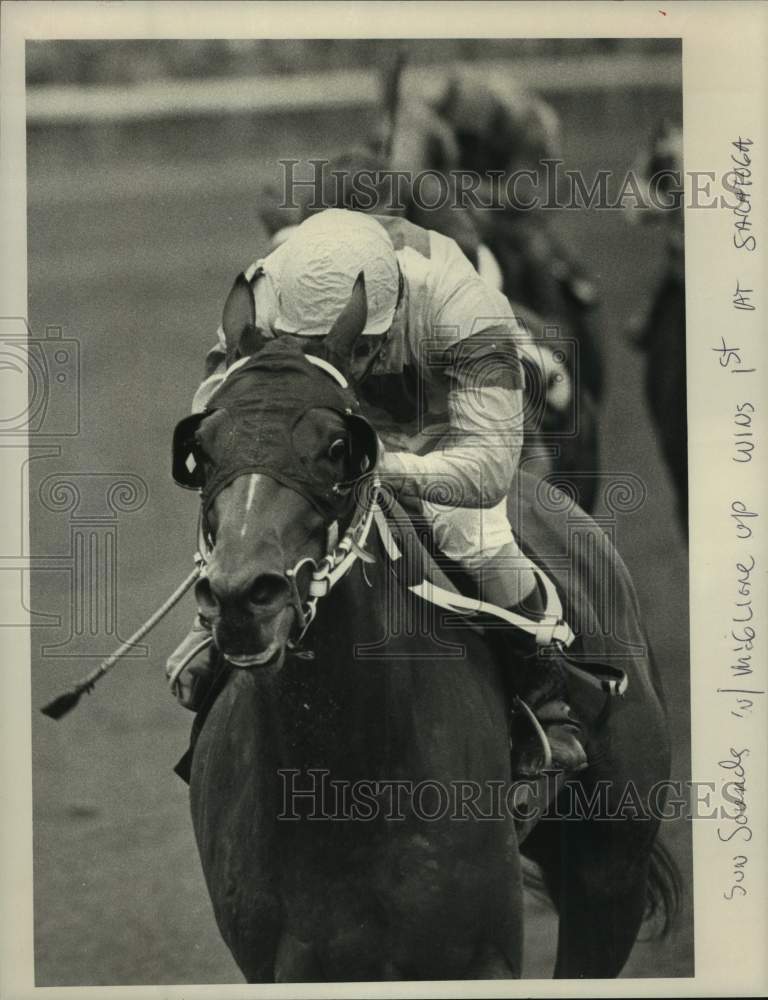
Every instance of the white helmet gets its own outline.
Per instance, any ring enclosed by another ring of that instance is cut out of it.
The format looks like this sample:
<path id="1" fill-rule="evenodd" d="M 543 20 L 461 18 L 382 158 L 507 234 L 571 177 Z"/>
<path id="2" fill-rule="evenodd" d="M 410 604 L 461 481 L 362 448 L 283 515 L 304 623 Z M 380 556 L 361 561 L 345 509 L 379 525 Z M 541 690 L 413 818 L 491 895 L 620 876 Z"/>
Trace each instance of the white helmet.
<path id="1" fill-rule="evenodd" d="M 326 336 L 349 299 L 355 281 L 360 272 L 364 272 L 368 311 L 364 335 L 384 334 L 391 327 L 399 296 L 400 275 L 395 249 L 385 229 L 372 217 L 363 213 L 339 209 L 329 209 L 310 217 L 298 226 L 275 253 L 280 255 L 278 313 L 274 325 L 277 332 L 314 336 Z"/>

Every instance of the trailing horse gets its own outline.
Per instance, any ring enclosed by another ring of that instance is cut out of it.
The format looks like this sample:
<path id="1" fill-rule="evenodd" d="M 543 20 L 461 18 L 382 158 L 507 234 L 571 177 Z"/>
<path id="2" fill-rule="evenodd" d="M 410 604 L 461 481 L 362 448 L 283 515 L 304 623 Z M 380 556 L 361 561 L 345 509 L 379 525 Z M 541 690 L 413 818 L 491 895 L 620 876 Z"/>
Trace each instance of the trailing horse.
<path id="1" fill-rule="evenodd" d="M 212 625 L 221 672 L 217 695 L 199 724 L 190 767 L 191 810 L 198 847 L 219 930 L 248 981 L 323 981 L 520 977 L 522 968 L 523 896 L 521 848 L 538 863 L 560 919 L 557 977 L 607 977 L 619 974 L 636 939 L 649 899 L 673 913 L 675 877 L 658 845 L 653 790 L 669 774 L 669 746 L 660 684 L 649 657 L 629 574 L 609 541 L 590 519 L 523 473 L 510 496 L 510 519 L 528 552 L 555 582 L 565 617 L 577 634 L 570 696 L 588 724 L 590 769 L 573 778 L 558 776 L 554 799 L 534 821 L 520 822 L 510 807 L 509 704 L 517 664 L 499 662 L 492 639 L 471 617 L 437 608 L 420 583 L 434 567 L 415 531 L 371 484 L 377 438 L 357 408 L 342 371 L 361 323 L 353 300 L 328 335 L 319 358 L 304 353 L 298 340 L 281 336 L 234 366 L 210 403 L 210 412 L 183 420 L 175 435 L 174 467 L 177 480 L 202 489 L 206 570 L 197 585 L 198 604 Z M 611 698 L 590 682 L 588 665 L 618 657 L 629 684 L 623 698 Z M 557 816 L 574 790 L 587 802 L 599 791 L 604 800 L 594 814 Z M 607 823 L 604 814 L 620 814 L 630 785 L 636 809 Z"/>
<path id="2" fill-rule="evenodd" d="M 666 253 L 658 286 L 652 294 L 646 311 L 633 317 L 629 327 L 635 347 L 645 354 L 644 390 L 660 449 L 674 488 L 680 527 L 688 539 L 688 485 L 686 379 L 686 327 L 682 189 L 682 129 L 668 121 L 661 121 L 638 173 L 645 196 L 653 178 L 659 181 L 659 195 L 663 195 L 667 205 L 638 216 L 647 224 L 656 224 L 665 227 Z M 636 215 L 629 213 L 627 218 L 633 222 Z M 656 205 L 656 198 L 649 198 L 650 205 Z"/>

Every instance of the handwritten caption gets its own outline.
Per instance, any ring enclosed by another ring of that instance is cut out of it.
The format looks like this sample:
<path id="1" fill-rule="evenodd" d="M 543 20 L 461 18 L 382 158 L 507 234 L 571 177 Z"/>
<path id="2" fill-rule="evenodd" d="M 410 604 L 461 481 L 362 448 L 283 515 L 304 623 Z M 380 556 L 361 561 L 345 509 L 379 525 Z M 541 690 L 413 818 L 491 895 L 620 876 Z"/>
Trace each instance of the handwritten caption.
<path id="1" fill-rule="evenodd" d="M 756 434 L 758 375 L 755 338 L 759 333 L 756 317 L 761 307 L 754 285 L 744 274 L 742 261 L 758 250 L 758 236 L 754 227 L 754 140 L 740 136 L 731 143 L 730 156 L 732 167 L 730 189 L 737 198 L 732 210 L 732 251 L 736 260 L 731 278 L 730 302 L 735 316 L 731 329 L 711 349 L 728 384 L 724 386 L 730 421 L 727 449 L 729 463 L 738 469 L 733 478 L 734 492 L 727 515 L 735 550 L 723 572 L 728 574 L 730 597 L 723 634 L 726 651 L 716 690 L 725 711 L 723 733 L 730 737 L 718 763 L 723 782 L 724 813 L 716 832 L 718 841 L 740 852 L 728 855 L 726 883 L 721 894 L 727 900 L 737 900 L 748 895 L 749 846 L 753 839 L 748 806 L 748 770 L 751 728 L 762 708 L 766 692 L 762 675 L 764 657 L 759 646 L 760 630 L 754 592 L 760 570 L 757 537 L 761 511 L 746 498 L 756 493 L 758 442 Z"/>

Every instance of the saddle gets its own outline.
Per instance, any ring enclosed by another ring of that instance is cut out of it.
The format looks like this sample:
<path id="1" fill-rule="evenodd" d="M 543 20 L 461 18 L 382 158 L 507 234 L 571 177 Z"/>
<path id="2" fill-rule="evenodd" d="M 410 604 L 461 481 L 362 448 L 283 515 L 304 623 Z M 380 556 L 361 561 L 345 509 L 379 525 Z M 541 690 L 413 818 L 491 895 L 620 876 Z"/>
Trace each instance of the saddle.
<path id="1" fill-rule="evenodd" d="M 540 649 L 556 644 L 569 670 L 583 681 L 608 695 L 623 695 L 627 687 L 627 677 L 623 670 L 604 661 L 603 651 L 596 650 L 582 662 L 568 655 L 568 650 L 578 648 L 577 638 L 569 624 L 560 594 L 554 581 L 537 563 L 535 557 L 531 556 L 533 569 L 546 600 L 545 612 L 534 618 L 484 601 L 478 596 L 476 585 L 460 566 L 436 550 L 429 523 L 417 514 L 406 512 L 399 504 L 392 504 L 387 512 L 378 509 L 375 515 L 375 523 L 390 565 L 401 585 L 416 596 L 449 613 L 445 624 L 456 623 L 483 631 L 492 626 L 506 625 L 526 633 Z"/>

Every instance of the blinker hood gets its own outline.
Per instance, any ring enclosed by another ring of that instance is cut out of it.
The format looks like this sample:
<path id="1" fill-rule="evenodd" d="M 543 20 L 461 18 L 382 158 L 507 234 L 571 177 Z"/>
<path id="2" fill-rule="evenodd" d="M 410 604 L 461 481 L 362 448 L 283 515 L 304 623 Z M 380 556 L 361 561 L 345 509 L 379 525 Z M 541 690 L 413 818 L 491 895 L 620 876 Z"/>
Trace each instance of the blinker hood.
<path id="1" fill-rule="evenodd" d="M 325 516 L 336 516 L 348 505 L 352 484 L 375 466 L 377 458 L 377 436 L 368 421 L 358 413 L 359 407 L 352 391 L 309 362 L 298 345 L 285 337 L 268 343 L 257 355 L 233 369 L 212 397 L 205 412 L 186 417 L 177 424 L 173 437 L 172 471 L 174 480 L 183 488 L 201 490 L 204 514 L 220 491 L 243 473 L 261 472 L 302 495 Z M 350 442 L 346 481 L 336 483 L 319 473 L 313 462 L 300 456 L 293 437 L 297 423 L 311 410 L 326 409 L 337 412 L 347 424 Z"/>

